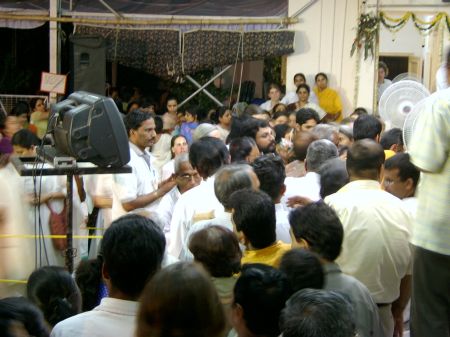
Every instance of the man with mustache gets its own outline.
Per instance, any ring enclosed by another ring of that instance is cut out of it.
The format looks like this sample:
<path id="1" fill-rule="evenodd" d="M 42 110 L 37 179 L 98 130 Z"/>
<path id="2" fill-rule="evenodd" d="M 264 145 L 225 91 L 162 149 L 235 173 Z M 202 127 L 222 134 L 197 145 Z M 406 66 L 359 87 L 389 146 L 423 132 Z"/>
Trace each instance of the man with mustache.
<path id="1" fill-rule="evenodd" d="M 116 174 L 114 177 L 114 193 L 112 211 L 112 216 L 113 220 L 129 212 L 140 213 L 146 213 L 155 212 L 161 198 L 176 185 L 174 177 L 169 177 L 166 181 L 160 182 L 159 176 L 155 168 L 152 163 L 152 155 L 147 149 L 156 142 L 155 121 L 153 115 L 137 110 L 135 110 L 126 115 L 124 119 L 125 126 L 129 137 L 130 155 L 130 161 L 128 164 L 132 169 L 132 174 Z"/>
<path id="2" fill-rule="evenodd" d="M 268 153 L 274 153 L 276 146 L 274 132 L 267 121 L 262 120 L 254 118 L 248 118 L 243 124 L 240 137 L 246 136 L 254 139 L 260 151 L 265 154 Z"/>

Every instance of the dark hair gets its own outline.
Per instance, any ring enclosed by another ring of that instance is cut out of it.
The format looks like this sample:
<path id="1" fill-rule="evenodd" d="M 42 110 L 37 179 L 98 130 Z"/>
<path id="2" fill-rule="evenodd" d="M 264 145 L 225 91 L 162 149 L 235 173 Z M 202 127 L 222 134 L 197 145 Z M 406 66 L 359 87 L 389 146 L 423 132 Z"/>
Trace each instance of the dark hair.
<path id="1" fill-rule="evenodd" d="M 130 112 L 138 110 L 142 105 L 141 106 L 141 101 L 139 100 L 134 100 L 129 102 L 128 101 L 127 110 L 127 116 Z M 136 108 L 133 110 L 131 110 L 131 108 L 134 104 L 138 105 L 138 108 Z"/>
<path id="2" fill-rule="evenodd" d="M 388 150 L 390 149 L 392 145 L 403 145 L 403 139 L 402 130 L 399 128 L 394 128 L 385 132 L 381 135 L 380 144 L 383 148 L 383 149 Z"/>
<path id="3" fill-rule="evenodd" d="M 185 107 L 185 113 L 189 113 L 190 114 L 194 117 L 200 118 L 201 114 L 201 110 L 199 106 L 191 105 Z"/>
<path id="4" fill-rule="evenodd" d="M 303 109 L 299 109 L 296 113 L 296 121 L 300 126 L 308 121 L 308 120 L 313 119 L 315 120 L 318 125 L 320 122 L 320 118 L 318 114 L 314 109 L 308 108 L 301 108 Z"/>
<path id="5" fill-rule="evenodd" d="M 320 72 L 316 74 L 315 77 L 315 82 L 317 82 L 318 77 L 321 76 L 323 76 L 328 82 L 328 78 L 326 74 L 322 72 Z"/>
<path id="6" fill-rule="evenodd" d="M 289 215 L 289 221 L 293 234 L 297 241 L 304 239 L 308 244 L 311 250 L 329 261 L 333 261 L 339 256 L 343 239 L 343 227 L 341 222 L 334 210 L 323 202 L 319 201 L 291 211 Z"/>
<path id="7" fill-rule="evenodd" d="M 378 69 L 379 68 L 385 69 L 384 70 L 387 75 L 388 71 L 388 68 L 386 63 L 382 61 L 379 61 L 378 65 Z"/>
<path id="8" fill-rule="evenodd" d="M 219 118 L 222 118 L 226 112 L 227 111 L 232 110 L 225 106 L 221 106 L 216 109 L 215 112 L 212 117 L 213 121 L 217 124 L 219 124 Z"/>
<path id="9" fill-rule="evenodd" d="M 161 134 L 163 131 L 163 121 L 161 117 L 159 116 L 154 116 L 155 127 L 155 131 L 157 134 Z"/>
<path id="10" fill-rule="evenodd" d="M 166 104 L 164 105 L 167 105 L 169 101 L 173 100 L 177 102 L 178 105 L 178 101 L 176 97 L 174 96 L 168 96 L 166 100 Z"/>
<path id="11" fill-rule="evenodd" d="M 361 115 L 354 121 L 353 128 L 353 136 L 355 141 L 358 140 L 367 138 L 370 139 L 375 139 L 378 134 L 379 136 L 382 130 L 382 125 L 380 121 L 375 117 L 371 115 Z"/>
<path id="12" fill-rule="evenodd" d="M 302 73 L 296 73 L 293 78 L 294 82 L 295 80 L 295 78 L 299 76 L 302 77 L 303 81 L 306 82 L 306 78 L 304 74 Z"/>
<path id="13" fill-rule="evenodd" d="M 136 130 L 141 126 L 143 122 L 149 119 L 154 118 L 152 114 L 142 112 L 142 111 L 138 110 L 135 110 L 130 112 L 125 116 L 123 120 L 127 131 L 128 136 L 130 135 L 130 131 L 132 130 Z"/>
<path id="14" fill-rule="evenodd" d="M 40 100 L 44 103 L 45 102 L 44 98 L 40 97 L 35 97 L 31 99 L 30 98 L 30 102 L 29 106 L 31 107 L 31 110 L 34 110 L 36 107 L 37 102 Z"/>
<path id="15" fill-rule="evenodd" d="M 269 123 L 267 121 L 258 119 L 256 118 L 248 118 L 243 122 L 241 130 L 241 136 L 245 136 L 250 137 L 256 140 L 256 136 L 260 128 L 263 128 L 270 127 Z"/>
<path id="16" fill-rule="evenodd" d="M 34 146 L 38 146 L 41 144 L 41 140 L 33 133 L 30 130 L 26 129 L 22 129 L 18 131 L 12 136 L 12 137 L 11 141 L 12 145 L 20 146 L 27 149 L 31 149 Z"/>
<path id="17" fill-rule="evenodd" d="M 281 260 L 279 269 L 286 274 L 291 290 L 291 294 L 292 294 L 302 289 L 307 288 L 322 289 L 325 281 L 324 271 L 317 255 L 307 250 L 297 248 L 286 252 L 283 256 Z"/>
<path id="18" fill-rule="evenodd" d="M 29 277 L 27 285 L 27 295 L 28 299 L 41 309 L 47 322 L 53 326 L 63 320 L 79 313 L 81 308 L 81 295 L 74 280 L 71 276 L 64 268 L 55 266 L 44 266 L 34 271 Z"/>
<path id="19" fill-rule="evenodd" d="M 228 163 L 229 159 L 229 153 L 223 141 L 213 137 L 204 137 L 192 143 L 189 153 L 189 159 L 194 169 L 196 169 L 203 178 L 212 176 L 221 166 Z"/>
<path id="20" fill-rule="evenodd" d="M 216 337 L 223 336 L 225 332 L 226 322 L 223 308 L 214 286 L 204 272 L 193 264 L 184 262 L 180 262 L 168 266 L 157 273 L 146 286 L 141 299 L 137 320 L 136 337 L 158 336 L 171 337 Z"/>
<path id="21" fill-rule="evenodd" d="M 243 316 L 247 328 L 253 333 L 257 335 L 262 335 L 270 337 L 274 337 L 280 334 L 279 323 L 279 316 L 290 294 L 287 278 L 282 272 L 270 266 L 261 264 L 247 264 L 243 266 L 242 272 L 235 285 L 234 292 L 234 305 L 239 304 L 243 310 Z"/>
<path id="22" fill-rule="evenodd" d="M 363 139 L 354 142 L 348 150 L 346 164 L 349 174 L 361 173 L 365 173 L 374 176 L 378 174 L 385 160 L 385 154 L 380 144 L 371 139 Z"/>
<path id="23" fill-rule="evenodd" d="M 193 234 L 190 239 L 189 245 L 189 249 L 193 254 L 195 261 L 200 262 L 213 277 L 230 277 L 240 271 L 242 254 L 237 237 L 233 232 L 221 226 L 214 225 L 203 229 Z"/>
<path id="24" fill-rule="evenodd" d="M 260 189 L 268 194 L 274 203 L 281 195 L 282 189 L 286 176 L 285 168 L 282 160 L 279 156 L 269 155 L 264 155 L 255 159 L 255 160 L 252 164 L 253 169 L 257 176 L 260 182 Z"/>
<path id="25" fill-rule="evenodd" d="M 420 171 L 411 163 L 409 153 L 398 153 L 385 161 L 384 168 L 387 170 L 398 169 L 398 176 L 400 177 L 401 181 L 405 181 L 410 178 L 412 179 L 414 187 L 416 187 L 418 183 L 420 175 Z"/>
<path id="26" fill-rule="evenodd" d="M 99 259 L 91 259 L 89 260 L 81 260 L 77 267 L 75 271 L 75 280 L 80 290 L 82 299 L 82 311 L 90 311 L 98 305 L 100 301 L 100 289 L 102 282 L 102 276 L 101 272 L 102 264 Z"/>
<path id="27" fill-rule="evenodd" d="M 345 162 L 339 158 L 333 158 L 328 160 L 323 163 L 318 172 L 320 176 L 320 195 L 323 200 L 325 197 L 332 194 L 336 192 L 345 185 L 349 182 L 349 176 L 347 171 Z"/>
<path id="28" fill-rule="evenodd" d="M 359 116 L 364 115 L 368 115 L 368 111 L 365 108 L 361 107 L 357 107 L 352 113 L 351 115 L 355 115 L 359 117 Z"/>
<path id="29" fill-rule="evenodd" d="M 34 304 L 24 297 L 9 297 L 7 298 L 0 299 L 0 336 L 5 337 L 11 333 L 10 328 L 14 322 L 21 322 L 29 335 L 36 337 L 47 337 L 51 334 L 46 325 L 42 312 Z M 5 333 L 2 330 L 10 331 Z"/>
<path id="30" fill-rule="evenodd" d="M 241 136 L 242 131 L 241 130 L 244 123 L 247 119 L 252 118 L 245 115 L 244 116 L 238 117 L 233 117 L 231 124 L 230 131 L 230 132 L 226 140 L 226 143 L 229 144 L 235 139 L 240 138 Z"/>
<path id="31" fill-rule="evenodd" d="M 303 88 L 307 90 L 308 94 L 310 94 L 310 89 L 309 85 L 305 84 L 307 83 L 303 83 L 299 85 L 298 86 L 296 90 L 297 95 L 298 93 L 299 92 L 301 88 Z"/>
<path id="32" fill-rule="evenodd" d="M 312 133 L 308 131 L 299 131 L 301 132 L 296 132 L 294 136 L 293 143 L 294 147 L 293 147 L 295 158 L 299 160 L 304 161 L 306 157 L 307 151 L 307 149 L 312 142 L 318 139 L 317 138 L 313 133 Z"/>
<path id="33" fill-rule="evenodd" d="M 275 141 L 277 144 L 281 142 L 282 139 L 290 129 L 291 129 L 289 125 L 285 124 L 278 124 L 273 128 L 275 132 Z"/>
<path id="34" fill-rule="evenodd" d="M 30 106 L 28 102 L 26 101 L 18 101 L 15 105 L 11 110 L 11 115 L 19 116 L 23 114 L 25 114 L 27 115 L 27 119 L 29 122 L 30 112 Z"/>
<path id="35" fill-rule="evenodd" d="M 339 292 L 314 289 L 303 289 L 296 293 L 287 301 L 286 306 L 280 316 L 280 325 L 283 333 L 283 337 L 354 337 L 356 328 L 354 320 L 354 314 L 352 306 Z"/>
<path id="36" fill-rule="evenodd" d="M 234 209 L 233 218 L 237 230 L 242 231 L 255 249 L 260 249 L 265 248 L 273 244 L 276 240 L 276 224 L 275 207 L 273 202 L 269 196 L 264 192 L 251 189 L 243 189 L 233 193 L 230 197 L 229 203 L 232 209 Z"/>
<path id="37" fill-rule="evenodd" d="M 249 137 L 239 137 L 232 140 L 229 145 L 229 150 L 231 159 L 231 163 L 246 162 L 246 157 L 250 155 L 252 148 L 257 146 L 255 140 Z"/>
<path id="38" fill-rule="evenodd" d="M 273 114 L 272 119 L 275 120 L 280 117 L 285 116 L 283 117 L 289 118 L 289 112 L 286 110 L 276 111 L 276 107 L 278 104 L 273 108 Z"/>
<path id="39" fill-rule="evenodd" d="M 140 294 L 148 280 L 152 277 L 155 272 L 160 269 L 165 249 L 165 238 L 163 233 L 159 226 L 150 219 L 134 214 L 127 214 L 112 222 L 111 226 L 105 231 L 101 246 L 104 268 L 110 276 L 110 280 L 112 285 L 130 297 L 137 298 Z"/>
<path id="40" fill-rule="evenodd" d="M 276 83 L 270 83 L 268 87 L 267 93 L 268 91 L 269 93 L 271 89 L 276 89 L 281 92 L 282 92 L 281 87 L 281 86 Z"/>

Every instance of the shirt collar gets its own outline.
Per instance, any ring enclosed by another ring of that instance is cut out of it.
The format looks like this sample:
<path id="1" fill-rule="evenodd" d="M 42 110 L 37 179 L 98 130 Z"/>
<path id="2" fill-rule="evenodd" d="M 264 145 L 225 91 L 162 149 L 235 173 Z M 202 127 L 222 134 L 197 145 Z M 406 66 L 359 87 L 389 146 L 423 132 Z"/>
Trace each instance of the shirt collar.
<path id="1" fill-rule="evenodd" d="M 130 149 L 131 149 L 139 156 L 149 155 L 149 153 L 146 149 L 143 151 L 137 146 L 134 144 L 135 143 L 129 142 Z"/>
<path id="2" fill-rule="evenodd" d="M 330 262 L 323 264 L 324 273 L 326 274 L 331 273 L 340 273 L 342 272 L 339 266 L 339 265 L 334 262 Z"/>
<path id="3" fill-rule="evenodd" d="M 356 180 L 346 184 L 337 192 L 343 192 L 355 190 L 381 190 L 381 186 L 379 182 L 375 180 Z"/>
<path id="4" fill-rule="evenodd" d="M 101 300 L 100 304 L 93 310 L 105 311 L 118 314 L 126 316 L 136 316 L 138 308 L 138 301 L 131 301 L 118 299 L 116 298 L 106 297 Z"/>

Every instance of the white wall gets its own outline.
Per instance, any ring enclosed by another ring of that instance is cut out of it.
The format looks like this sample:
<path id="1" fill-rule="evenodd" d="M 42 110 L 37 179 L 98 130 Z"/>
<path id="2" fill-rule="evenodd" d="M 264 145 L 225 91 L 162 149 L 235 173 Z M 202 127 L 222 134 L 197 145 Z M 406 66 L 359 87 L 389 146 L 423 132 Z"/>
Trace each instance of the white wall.
<path id="1" fill-rule="evenodd" d="M 336 89 L 340 93 L 344 106 L 344 115 L 351 113 L 356 105 L 371 108 L 371 99 L 365 99 L 373 90 L 373 70 L 369 71 L 372 76 L 357 76 L 357 56 L 350 57 L 351 46 L 355 35 L 354 26 L 356 28 L 359 8 L 359 0 L 318 0 L 304 12 L 299 15 L 300 22 L 290 28 L 296 30 L 295 47 L 295 52 L 287 57 L 287 90 L 294 90 L 293 79 L 294 74 L 298 72 L 305 73 L 309 85 L 314 86 L 314 75 L 318 72 L 326 72 L 329 78 L 329 87 Z M 292 15 L 310 1 L 304 0 L 289 0 L 289 15 Z M 356 90 L 357 82 L 364 88 L 365 94 L 361 96 Z M 373 62 L 369 60 L 368 67 L 373 66 Z M 363 73 L 367 75 L 367 70 L 365 64 Z"/>
<path id="2" fill-rule="evenodd" d="M 427 37 L 423 37 L 419 32 L 412 21 L 410 20 L 402 29 L 395 33 L 392 33 L 381 24 L 380 37 L 380 45 L 379 50 L 380 54 L 386 54 L 399 53 L 408 54 L 423 58 L 425 53 L 425 47 L 427 44 Z M 395 18 L 400 17 L 405 13 L 386 12 L 389 16 Z M 421 18 L 427 21 L 429 20 L 431 16 L 421 17 Z"/>
<path id="3" fill-rule="evenodd" d="M 308 3 L 315 2 L 312 6 L 298 16 L 300 22 L 288 28 L 296 30 L 295 45 L 295 52 L 287 57 L 287 90 L 294 90 L 292 79 L 295 73 L 304 72 L 307 77 L 308 84 L 313 85 L 314 76 L 317 72 L 322 71 L 328 74 L 330 81 L 329 85 L 340 92 L 344 105 L 344 114 L 347 115 L 352 112 L 355 107 L 360 106 L 372 111 L 375 81 L 375 62 L 370 56 L 367 60 L 363 60 L 363 55 L 350 57 L 351 46 L 355 37 L 360 7 L 362 0 L 289 0 L 289 16 L 291 16 Z M 397 7 L 399 0 L 382 0 L 380 9 L 387 12 L 395 12 L 403 14 L 407 11 L 420 12 L 431 14 L 444 11 L 450 14 L 450 7 L 439 0 L 402 0 L 401 3 L 408 6 Z M 382 52 L 389 48 L 400 48 L 400 41 L 407 43 L 409 50 L 419 54 L 423 53 L 421 46 L 424 40 L 415 34 L 411 39 L 410 31 L 401 31 L 397 33 L 394 43 L 389 33 L 381 31 L 382 47 Z M 375 12 L 376 0 L 366 0 L 366 11 Z M 443 41 L 444 46 L 449 44 L 449 34 L 445 33 Z"/>

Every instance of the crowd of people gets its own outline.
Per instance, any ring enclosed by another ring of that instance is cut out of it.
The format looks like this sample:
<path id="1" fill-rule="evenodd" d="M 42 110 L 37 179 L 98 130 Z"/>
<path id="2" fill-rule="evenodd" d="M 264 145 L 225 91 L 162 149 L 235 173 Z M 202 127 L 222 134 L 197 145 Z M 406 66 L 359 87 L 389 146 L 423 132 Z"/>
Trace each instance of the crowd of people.
<path id="1" fill-rule="evenodd" d="M 9 161 L 10 155 L 33 156 L 47 130 L 48 113 L 42 100 L 18 103 L 11 114 L 1 120 L 0 217 L 0 279 L 0 336 L 104 336 L 217 337 L 221 336 L 350 337 L 359 336 L 398 337 L 403 335 L 449 337 L 450 232 L 449 215 L 450 88 L 431 95 L 405 153 L 401 129 L 387 129 L 384 122 L 361 107 L 345 118 L 339 94 L 328 86 L 327 74 L 317 73 L 313 91 L 303 74 L 294 75 L 295 92 L 283 94 L 279 85 L 270 84 L 267 102 L 256 104 L 238 104 L 209 111 L 194 105 L 179 107 L 177 98 L 168 96 L 162 109 L 152 100 L 141 96 L 138 90 L 125 105 L 115 89 L 111 95 L 123 116 L 130 146 L 130 174 L 75 176 L 74 181 L 74 233 L 93 236 L 74 240 L 76 270 L 72 276 L 64 269 L 63 248 L 51 237 L 50 216 L 63 211 L 66 194 L 64 179 L 51 176 L 20 178 Z M 37 240 L 24 239 L 23 234 L 35 233 Z M 447 69 L 450 80 L 450 52 Z"/>

